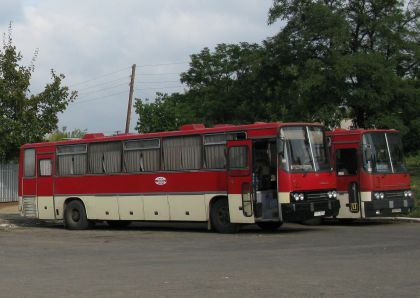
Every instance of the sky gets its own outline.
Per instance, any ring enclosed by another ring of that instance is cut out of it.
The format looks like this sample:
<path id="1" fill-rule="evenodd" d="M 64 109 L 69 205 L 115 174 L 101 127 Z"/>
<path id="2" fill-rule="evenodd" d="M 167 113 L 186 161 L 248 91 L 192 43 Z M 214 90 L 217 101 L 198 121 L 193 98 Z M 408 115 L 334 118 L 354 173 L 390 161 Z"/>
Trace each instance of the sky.
<path id="1" fill-rule="evenodd" d="M 134 97 L 153 100 L 157 92 L 182 92 L 185 88 L 179 80 L 179 74 L 187 70 L 191 54 L 199 53 L 204 47 L 214 48 L 217 44 L 224 43 L 253 42 L 260 43 L 266 38 L 275 34 L 279 29 L 277 24 L 267 26 L 267 14 L 273 0 L 114 0 L 38 0 L 0 0 L 0 33 L 6 33 L 10 22 L 12 22 L 14 43 L 23 56 L 22 64 L 29 65 L 36 49 L 38 53 L 31 82 L 31 92 L 38 93 L 51 81 L 51 69 L 66 76 L 64 84 L 72 90 L 77 90 L 79 95 L 75 102 L 70 104 L 66 110 L 59 115 L 59 128 L 65 127 L 69 130 L 78 129 L 109 134 L 124 131 L 126 118 L 131 68 L 132 64 L 137 64 L 134 92 Z M 133 109 L 131 121 L 130 132 L 133 132 L 138 118 Z"/>

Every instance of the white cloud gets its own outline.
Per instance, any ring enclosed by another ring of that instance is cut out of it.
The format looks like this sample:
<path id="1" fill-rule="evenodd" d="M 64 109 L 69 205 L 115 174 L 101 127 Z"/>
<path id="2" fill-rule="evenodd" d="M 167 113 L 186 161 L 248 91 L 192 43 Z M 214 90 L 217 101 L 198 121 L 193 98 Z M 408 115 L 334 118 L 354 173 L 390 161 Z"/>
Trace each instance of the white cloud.
<path id="1" fill-rule="evenodd" d="M 14 42 L 25 58 L 24 63 L 28 64 L 36 48 L 40 48 L 32 83 L 33 92 L 40 91 L 49 80 L 51 68 L 66 75 L 66 83 L 80 91 L 79 103 L 72 104 L 60 118 L 59 126 L 109 132 L 123 129 L 127 105 L 128 79 L 132 63 L 139 65 L 158 64 L 189 60 L 189 55 L 199 52 L 205 46 L 212 48 L 219 43 L 258 42 L 275 33 L 275 28 L 266 26 L 267 14 L 272 0 L 244 0 L 218 1 L 202 0 L 110 1 L 90 0 L 58 1 L 54 0 L 34 1 L 1 1 L 0 32 L 7 32 L 8 18 L 14 23 L 13 34 Z M 187 69 L 188 63 L 155 67 L 138 67 L 136 96 L 152 98 L 154 93 L 159 90 L 169 92 L 182 89 L 177 82 L 179 73 Z M 126 70 L 83 84 L 76 84 L 123 68 Z M 132 128 L 137 118 L 133 117 Z M 115 96 L 110 96 L 116 93 L 122 93 Z"/>

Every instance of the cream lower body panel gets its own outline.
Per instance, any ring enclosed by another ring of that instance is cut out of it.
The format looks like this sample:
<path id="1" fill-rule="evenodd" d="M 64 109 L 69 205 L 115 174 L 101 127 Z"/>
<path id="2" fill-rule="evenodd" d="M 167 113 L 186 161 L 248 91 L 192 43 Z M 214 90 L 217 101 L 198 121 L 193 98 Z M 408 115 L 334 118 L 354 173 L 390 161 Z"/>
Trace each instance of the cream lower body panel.
<path id="1" fill-rule="evenodd" d="M 337 198 L 340 202 L 340 207 L 339 212 L 336 218 L 342 218 L 342 219 L 346 218 L 351 219 L 355 219 L 360 218 L 360 214 L 361 206 L 359 206 L 359 212 L 355 212 L 355 213 L 350 211 L 349 202 L 349 196 L 348 192 L 339 192 Z"/>
<path id="2" fill-rule="evenodd" d="M 41 219 L 55 219 L 54 199 L 53 196 L 38 196 L 37 198 L 37 202 L 38 218 Z"/>
<path id="3" fill-rule="evenodd" d="M 244 215 L 242 208 L 242 195 L 240 194 L 229 194 L 228 203 L 229 201 L 229 207 L 230 221 L 233 223 L 239 223 L 250 224 L 255 223 L 255 217 L 253 216 L 248 217 Z"/>
<path id="4" fill-rule="evenodd" d="M 55 212 L 51 213 L 49 217 L 44 219 L 63 219 L 65 201 L 70 198 L 78 198 L 84 203 L 88 219 L 93 220 L 108 220 L 157 221 L 208 221 L 210 212 L 209 208 L 210 202 L 215 196 L 220 196 L 220 194 L 184 194 L 182 195 L 126 195 L 104 196 L 97 195 L 93 196 L 57 196 L 52 200 Z"/>
<path id="5" fill-rule="evenodd" d="M 282 204 L 289 204 L 290 202 L 290 192 L 279 192 L 278 195 L 278 200 L 280 207 L 281 205 Z"/>
<path id="6" fill-rule="evenodd" d="M 339 213 L 336 218 L 347 218 L 352 219 L 365 218 L 365 211 L 364 213 L 365 208 L 364 204 L 371 201 L 371 192 L 360 192 L 360 201 L 359 212 L 355 213 L 351 212 L 348 206 L 349 202 L 349 196 L 348 192 L 339 192 L 338 194 L 338 198 L 340 202 L 340 208 Z"/>

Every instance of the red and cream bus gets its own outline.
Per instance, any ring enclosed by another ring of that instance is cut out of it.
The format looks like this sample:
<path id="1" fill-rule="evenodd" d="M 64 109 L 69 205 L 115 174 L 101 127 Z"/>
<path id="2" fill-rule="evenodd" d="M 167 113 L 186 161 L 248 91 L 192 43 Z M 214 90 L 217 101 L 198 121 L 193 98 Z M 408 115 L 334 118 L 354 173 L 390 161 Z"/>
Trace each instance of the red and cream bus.
<path id="1" fill-rule="evenodd" d="M 340 211 L 337 218 L 350 219 L 394 216 L 409 213 L 414 206 L 414 200 L 410 184 L 410 178 L 403 160 L 403 151 L 400 133 L 396 130 L 362 129 L 347 130 L 343 129 L 337 129 L 326 133 L 331 142 L 331 154 L 334 161 L 337 179 L 337 188 L 341 205 Z"/>
<path id="2" fill-rule="evenodd" d="M 322 125 L 305 123 L 257 123 L 248 125 L 218 125 L 208 129 L 201 124 L 184 125 L 179 131 L 154 133 L 107 136 L 100 134 L 86 134 L 83 139 L 22 145 L 20 156 L 19 185 L 20 209 L 23 216 L 44 219 L 64 220 L 65 226 L 70 229 L 85 229 L 96 221 L 107 221 L 111 226 L 124 225 L 134 221 L 183 221 L 208 222 L 208 226 L 219 232 L 237 232 L 241 224 L 257 224 L 264 229 L 276 229 L 285 221 L 301 221 L 315 217 L 334 216 L 338 214 L 339 206 L 335 189 L 335 176 L 331 169 Z"/>

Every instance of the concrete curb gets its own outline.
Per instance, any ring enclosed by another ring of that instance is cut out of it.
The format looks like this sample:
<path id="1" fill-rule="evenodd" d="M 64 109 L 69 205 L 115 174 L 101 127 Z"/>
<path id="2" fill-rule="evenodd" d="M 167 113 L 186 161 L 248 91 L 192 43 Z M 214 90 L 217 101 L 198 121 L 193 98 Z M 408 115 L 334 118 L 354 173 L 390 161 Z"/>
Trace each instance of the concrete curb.
<path id="1" fill-rule="evenodd" d="M 412 222 L 416 222 L 420 223 L 420 218 L 402 217 L 374 217 L 376 218 L 371 218 L 368 220 L 386 220 L 403 221 Z"/>

